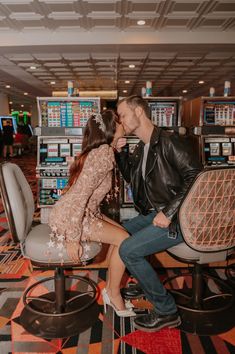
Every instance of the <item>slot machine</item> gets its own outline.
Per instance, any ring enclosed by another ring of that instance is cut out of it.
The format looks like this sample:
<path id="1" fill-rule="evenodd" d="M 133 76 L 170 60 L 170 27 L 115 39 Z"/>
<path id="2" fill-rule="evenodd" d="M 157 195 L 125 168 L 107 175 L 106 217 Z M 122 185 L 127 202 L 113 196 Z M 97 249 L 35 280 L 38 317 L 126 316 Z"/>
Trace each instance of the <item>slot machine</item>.
<path id="1" fill-rule="evenodd" d="M 235 97 L 199 97 L 188 103 L 191 105 L 191 126 L 194 126 L 193 131 L 198 140 L 201 160 L 205 167 L 210 166 L 227 166 L 235 164 Z"/>
<path id="2" fill-rule="evenodd" d="M 37 101 L 39 116 L 39 126 L 35 130 L 37 137 L 37 162 L 36 173 L 38 184 L 38 206 L 40 207 L 42 223 L 47 223 L 51 208 L 59 199 L 67 185 L 69 177 L 69 169 L 71 164 L 81 151 L 84 128 L 89 117 L 94 113 L 100 113 L 100 98 L 62 97 L 38 97 Z"/>
<path id="3" fill-rule="evenodd" d="M 11 113 L 12 117 L 14 117 L 16 121 L 16 124 L 19 125 L 23 126 L 27 126 L 31 124 L 31 113 L 30 113 L 26 111 L 22 112 L 22 113 L 18 111 L 12 111 Z"/>

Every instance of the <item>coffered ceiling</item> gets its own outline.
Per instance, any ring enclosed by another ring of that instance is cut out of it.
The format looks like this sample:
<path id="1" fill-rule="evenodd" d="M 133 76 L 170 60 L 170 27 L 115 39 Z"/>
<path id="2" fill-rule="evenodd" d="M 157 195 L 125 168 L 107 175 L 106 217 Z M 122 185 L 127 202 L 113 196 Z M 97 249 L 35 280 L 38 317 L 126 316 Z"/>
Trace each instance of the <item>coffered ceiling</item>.
<path id="1" fill-rule="evenodd" d="M 0 92 L 6 93 L 14 104 L 24 103 L 26 108 L 35 101 L 35 96 L 47 96 L 56 90 L 66 90 L 68 80 L 72 80 L 80 90 L 117 90 L 120 96 L 139 93 L 148 79 L 153 82 L 153 95 L 164 96 L 183 95 L 187 98 L 207 95 L 211 86 L 215 87 L 216 95 L 223 95 L 224 80 L 231 80 L 232 92 L 235 96 L 235 0 L 174 0 L 63 0 L 0 0 Z M 141 26 L 137 25 L 137 20 L 144 20 L 145 24 Z M 129 69 L 130 63 L 136 66 Z M 187 94 L 181 91 L 187 89 Z M 205 81 L 200 85 L 198 81 Z"/>

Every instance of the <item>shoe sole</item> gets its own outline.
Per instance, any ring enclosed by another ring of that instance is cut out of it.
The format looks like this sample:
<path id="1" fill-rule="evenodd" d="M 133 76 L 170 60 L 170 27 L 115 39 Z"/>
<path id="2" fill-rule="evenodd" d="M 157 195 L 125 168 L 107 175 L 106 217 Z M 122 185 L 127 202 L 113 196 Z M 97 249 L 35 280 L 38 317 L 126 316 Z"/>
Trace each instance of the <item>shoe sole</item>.
<path id="1" fill-rule="evenodd" d="M 145 332 L 156 332 L 162 329 L 163 328 L 167 327 L 170 328 L 174 328 L 180 326 L 181 322 L 181 319 L 178 319 L 177 321 L 166 323 L 168 324 L 162 324 L 164 325 L 157 327 L 159 328 L 150 328 L 144 327 L 135 323 L 135 321 L 133 324 L 135 328 L 141 330 Z"/>

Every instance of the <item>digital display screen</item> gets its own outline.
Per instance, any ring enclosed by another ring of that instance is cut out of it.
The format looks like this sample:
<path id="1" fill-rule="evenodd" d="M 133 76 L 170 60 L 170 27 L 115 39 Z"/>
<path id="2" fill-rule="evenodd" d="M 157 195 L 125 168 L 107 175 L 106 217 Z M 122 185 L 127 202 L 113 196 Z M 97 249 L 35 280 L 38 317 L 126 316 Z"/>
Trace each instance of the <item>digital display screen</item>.
<path id="1" fill-rule="evenodd" d="M 59 165 L 68 166 L 81 151 L 82 149 L 82 137 L 60 139 L 56 138 L 50 138 L 46 139 L 46 138 L 41 139 L 39 147 L 40 157 L 40 163 L 42 166 Z"/>
<path id="2" fill-rule="evenodd" d="M 209 125 L 231 126 L 235 125 L 235 102 L 233 101 L 227 102 L 223 101 L 219 101 L 213 102 L 208 101 L 205 105 L 204 110 L 204 124 Z"/>
<path id="3" fill-rule="evenodd" d="M 17 131 L 17 126 L 16 119 L 15 117 L 7 116 L 0 116 L 0 129 L 3 130 L 4 130 L 4 127 L 8 125 L 12 126 L 14 130 L 15 135 Z"/>
<path id="4" fill-rule="evenodd" d="M 61 100 L 49 101 L 46 100 L 40 101 L 40 112 L 42 120 L 42 126 L 55 127 L 65 127 L 69 129 L 71 127 L 85 127 L 90 116 L 99 112 L 99 99 L 89 100 L 83 99 L 85 100 L 77 100 L 65 101 Z"/>
<path id="5" fill-rule="evenodd" d="M 177 126 L 178 124 L 177 119 L 178 111 L 177 102 L 155 101 L 151 101 L 147 104 L 149 104 L 151 116 L 151 121 L 158 126 L 162 127 Z"/>

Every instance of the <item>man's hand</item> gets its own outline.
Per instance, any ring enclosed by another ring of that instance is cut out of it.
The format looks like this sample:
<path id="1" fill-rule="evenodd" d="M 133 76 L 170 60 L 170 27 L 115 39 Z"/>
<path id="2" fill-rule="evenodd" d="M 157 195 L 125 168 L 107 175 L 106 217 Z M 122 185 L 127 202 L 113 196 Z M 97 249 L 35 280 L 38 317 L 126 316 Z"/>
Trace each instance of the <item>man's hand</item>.
<path id="1" fill-rule="evenodd" d="M 81 245 L 80 245 L 79 241 L 75 241 L 77 242 L 68 242 L 66 245 L 66 247 L 67 253 L 69 257 L 74 263 L 78 263 L 80 262 L 80 258 L 82 255 L 83 250 Z"/>
<path id="2" fill-rule="evenodd" d="M 119 138 L 116 142 L 116 144 L 115 149 L 119 152 L 121 152 L 122 147 L 124 147 L 127 143 L 127 139 L 123 137 Z"/>
<path id="3" fill-rule="evenodd" d="M 161 210 L 155 217 L 153 220 L 153 225 L 156 226 L 157 226 L 161 228 L 166 228 L 170 225 L 171 221 L 170 218 L 169 220 Z"/>

